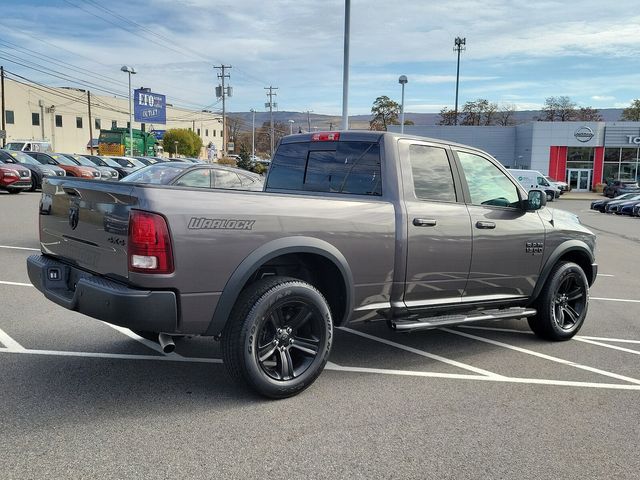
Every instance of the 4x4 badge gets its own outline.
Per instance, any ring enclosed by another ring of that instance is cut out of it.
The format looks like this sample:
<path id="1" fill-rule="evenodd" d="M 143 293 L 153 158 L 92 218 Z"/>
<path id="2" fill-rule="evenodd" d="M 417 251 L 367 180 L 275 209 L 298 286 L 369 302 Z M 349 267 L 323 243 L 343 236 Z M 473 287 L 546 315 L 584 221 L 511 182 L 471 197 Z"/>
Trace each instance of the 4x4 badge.
<path id="1" fill-rule="evenodd" d="M 72 230 L 75 230 L 78 225 L 79 219 L 79 207 L 77 206 L 71 206 L 69 209 L 68 218 L 69 224 Z"/>

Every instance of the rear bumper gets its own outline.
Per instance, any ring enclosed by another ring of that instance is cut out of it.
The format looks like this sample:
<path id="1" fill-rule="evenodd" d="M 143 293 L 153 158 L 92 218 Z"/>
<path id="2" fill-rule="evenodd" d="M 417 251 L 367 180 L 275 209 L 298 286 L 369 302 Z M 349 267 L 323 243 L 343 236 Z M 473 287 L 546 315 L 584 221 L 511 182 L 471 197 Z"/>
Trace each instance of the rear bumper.
<path id="1" fill-rule="evenodd" d="M 49 257 L 41 255 L 33 255 L 27 258 L 27 269 L 31 283 L 50 300 L 63 307 L 112 324 L 136 330 L 171 333 L 176 332 L 178 315 L 176 294 L 171 291 L 157 291 L 133 289 L 125 285 L 84 271 Z"/>

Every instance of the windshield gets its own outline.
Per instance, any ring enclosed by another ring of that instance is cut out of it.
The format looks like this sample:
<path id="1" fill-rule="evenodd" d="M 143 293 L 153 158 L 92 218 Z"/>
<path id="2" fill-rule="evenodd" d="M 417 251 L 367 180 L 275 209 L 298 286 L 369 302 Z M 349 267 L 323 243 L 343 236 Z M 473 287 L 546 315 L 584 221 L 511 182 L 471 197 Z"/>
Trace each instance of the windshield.
<path id="1" fill-rule="evenodd" d="M 11 152 L 7 152 L 15 161 L 22 164 L 39 165 L 40 165 L 40 163 L 28 155 L 20 151 L 9 151 Z"/>
<path id="2" fill-rule="evenodd" d="M 74 160 L 82 165 L 95 167 L 95 163 L 92 162 L 88 159 L 79 155 L 71 154 L 65 154 L 65 156 L 74 159 Z"/>
<path id="3" fill-rule="evenodd" d="M 115 160 L 108 158 L 103 157 L 99 157 L 100 160 L 105 164 L 110 167 L 120 167 L 120 165 Z"/>
<path id="4" fill-rule="evenodd" d="M 182 170 L 189 167 L 189 165 L 185 163 L 176 163 L 171 164 L 165 163 L 147 166 L 123 178 L 120 182 L 156 184 L 167 184 L 182 172 Z"/>
<path id="5" fill-rule="evenodd" d="M 25 143 L 23 142 L 11 142 L 6 145 L 6 149 L 11 150 L 22 150 L 25 145 Z"/>
<path id="6" fill-rule="evenodd" d="M 50 156 L 54 159 L 59 163 L 68 166 L 77 166 L 77 163 L 62 155 L 58 154 L 54 154 Z"/>
<path id="7" fill-rule="evenodd" d="M 135 159 L 126 157 L 110 157 L 122 166 L 128 168 L 141 168 L 145 166 L 143 163 Z"/>

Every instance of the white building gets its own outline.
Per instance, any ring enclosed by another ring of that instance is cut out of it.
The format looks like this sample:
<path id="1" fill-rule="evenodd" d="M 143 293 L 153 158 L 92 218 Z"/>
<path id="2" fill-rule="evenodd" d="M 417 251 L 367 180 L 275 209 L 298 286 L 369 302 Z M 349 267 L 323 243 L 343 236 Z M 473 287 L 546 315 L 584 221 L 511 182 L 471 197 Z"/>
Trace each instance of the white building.
<path id="1" fill-rule="evenodd" d="M 127 99 L 91 94 L 91 134 L 89 122 L 89 105 L 87 91 L 74 88 L 50 87 L 5 78 L 5 116 L 6 142 L 21 140 L 43 140 L 52 142 L 52 149 L 58 152 L 82 154 L 90 152 L 90 142 L 92 138 L 95 146 L 101 129 L 110 129 L 114 127 L 129 128 L 129 107 Z M 199 134 L 204 146 L 199 156 L 207 158 L 207 146 L 211 144 L 217 153 L 222 151 L 222 119 L 220 115 L 206 111 L 197 111 L 171 106 L 171 99 L 167 98 L 166 116 L 167 124 L 146 124 L 143 129 L 148 132 L 166 130 L 174 128 L 187 128 Z M 142 129 L 141 124 L 134 121 L 133 129 Z"/>

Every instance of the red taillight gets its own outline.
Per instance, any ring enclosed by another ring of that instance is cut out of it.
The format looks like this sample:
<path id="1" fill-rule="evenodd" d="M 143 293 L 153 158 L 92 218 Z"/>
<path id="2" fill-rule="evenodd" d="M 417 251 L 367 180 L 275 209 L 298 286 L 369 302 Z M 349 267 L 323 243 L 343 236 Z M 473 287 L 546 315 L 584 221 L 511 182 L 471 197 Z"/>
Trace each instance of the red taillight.
<path id="1" fill-rule="evenodd" d="M 317 132 L 319 133 L 314 133 L 311 140 L 314 141 L 338 141 L 340 137 L 340 133 L 338 132 Z"/>
<path id="2" fill-rule="evenodd" d="M 129 270 L 133 272 L 150 273 L 172 273 L 174 270 L 171 241 L 167 224 L 163 216 L 157 214 L 133 210 L 130 214 L 128 242 L 128 248 Z"/>

